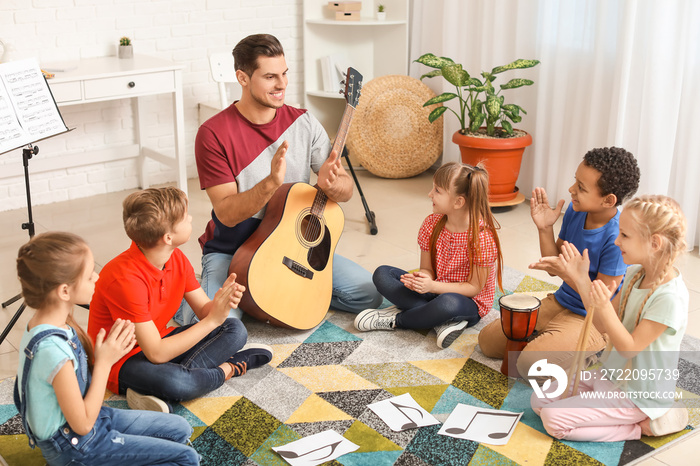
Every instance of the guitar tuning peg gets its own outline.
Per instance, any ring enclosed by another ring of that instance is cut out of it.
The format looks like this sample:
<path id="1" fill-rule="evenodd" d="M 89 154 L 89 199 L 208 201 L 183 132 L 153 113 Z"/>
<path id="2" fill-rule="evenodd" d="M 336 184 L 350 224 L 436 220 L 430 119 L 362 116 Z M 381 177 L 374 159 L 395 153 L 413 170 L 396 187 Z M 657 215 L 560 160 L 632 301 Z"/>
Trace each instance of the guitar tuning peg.
<path id="1" fill-rule="evenodd" d="M 345 80 L 341 80 L 340 83 L 340 85 L 344 86 L 346 83 L 346 81 Z"/>
<path id="2" fill-rule="evenodd" d="M 345 91 L 344 93 L 344 90 L 340 90 L 339 93 L 339 94 L 344 95 Z"/>

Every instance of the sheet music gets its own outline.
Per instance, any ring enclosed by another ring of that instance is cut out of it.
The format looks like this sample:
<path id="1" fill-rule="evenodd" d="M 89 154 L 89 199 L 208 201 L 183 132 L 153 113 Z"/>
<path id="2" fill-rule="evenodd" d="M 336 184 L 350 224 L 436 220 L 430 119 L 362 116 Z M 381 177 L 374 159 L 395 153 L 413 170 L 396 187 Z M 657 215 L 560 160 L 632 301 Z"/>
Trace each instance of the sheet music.
<path id="1" fill-rule="evenodd" d="M 0 153 L 2 153 L 63 132 L 68 130 L 57 107 L 47 83 L 35 59 L 29 59 L 0 64 Z"/>

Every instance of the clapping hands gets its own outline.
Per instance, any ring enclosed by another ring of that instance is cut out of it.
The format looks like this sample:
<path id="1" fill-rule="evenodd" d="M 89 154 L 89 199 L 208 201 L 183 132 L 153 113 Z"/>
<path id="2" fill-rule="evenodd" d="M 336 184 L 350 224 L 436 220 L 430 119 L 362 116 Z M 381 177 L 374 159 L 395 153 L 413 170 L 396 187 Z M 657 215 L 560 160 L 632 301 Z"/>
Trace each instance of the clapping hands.
<path id="1" fill-rule="evenodd" d="M 409 289 L 418 293 L 424 294 L 430 292 L 431 287 L 433 282 L 432 278 L 424 272 L 417 271 L 419 272 L 408 273 L 404 274 L 400 277 L 400 281 Z"/>
<path id="2" fill-rule="evenodd" d="M 220 325 L 228 317 L 230 308 L 237 308 L 245 290 L 246 287 L 236 282 L 237 275 L 232 272 L 222 286 L 216 293 L 213 299 L 214 304 L 211 312 L 219 322 Z"/>
<path id="3" fill-rule="evenodd" d="M 564 280 L 570 280 L 574 283 L 584 278 L 588 280 L 588 272 L 590 268 L 590 262 L 587 248 L 581 254 L 573 244 L 564 241 L 562 245 L 560 254 L 557 256 L 542 257 L 538 262 L 528 265 L 530 269 L 542 270 L 552 275 L 558 276 Z"/>
<path id="4" fill-rule="evenodd" d="M 136 343 L 135 328 L 134 324 L 130 320 L 117 319 L 111 328 L 108 335 L 104 328 L 100 329 L 96 337 L 94 348 L 95 362 L 101 362 L 108 363 L 110 367 L 133 349 Z"/>

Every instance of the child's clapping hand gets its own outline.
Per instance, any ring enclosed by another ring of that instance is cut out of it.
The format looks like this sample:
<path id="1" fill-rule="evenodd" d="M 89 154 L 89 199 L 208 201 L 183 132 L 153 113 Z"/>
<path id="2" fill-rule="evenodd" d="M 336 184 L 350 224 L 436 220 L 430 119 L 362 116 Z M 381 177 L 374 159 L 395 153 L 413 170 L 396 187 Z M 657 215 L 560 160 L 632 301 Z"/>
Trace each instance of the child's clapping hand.
<path id="1" fill-rule="evenodd" d="M 237 275 L 232 272 L 222 286 L 216 293 L 213 300 L 213 308 L 211 312 L 220 319 L 219 325 L 228 317 L 230 308 L 237 308 L 245 290 L 246 287 L 236 282 Z"/>
<path id="2" fill-rule="evenodd" d="M 601 309 L 607 307 L 610 303 L 614 291 L 617 287 L 617 283 L 613 281 L 610 289 L 602 280 L 594 280 L 591 284 L 591 289 L 590 294 L 591 304 L 594 309 Z"/>
<path id="3" fill-rule="evenodd" d="M 409 273 L 402 275 L 400 279 L 403 284 L 409 289 L 418 293 L 424 294 L 429 293 L 433 282 L 433 280 L 429 275 L 424 272 L 417 272 Z"/>
<path id="4" fill-rule="evenodd" d="M 108 363 L 110 367 L 133 349 L 136 343 L 135 330 L 134 324 L 128 320 L 117 319 L 107 335 L 104 328 L 100 329 L 96 337 L 94 353 L 95 355 L 95 363 L 101 362 Z"/>

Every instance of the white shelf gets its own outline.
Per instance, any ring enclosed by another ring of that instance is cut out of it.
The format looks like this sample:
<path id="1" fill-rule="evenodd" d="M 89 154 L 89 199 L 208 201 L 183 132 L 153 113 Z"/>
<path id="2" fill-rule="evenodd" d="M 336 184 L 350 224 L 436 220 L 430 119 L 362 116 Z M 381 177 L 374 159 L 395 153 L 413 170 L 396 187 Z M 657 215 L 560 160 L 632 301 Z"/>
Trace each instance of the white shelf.
<path id="1" fill-rule="evenodd" d="M 321 97 L 335 99 L 343 99 L 345 98 L 343 94 L 331 92 L 321 91 L 306 91 L 306 94 L 310 96 Z"/>
<path id="2" fill-rule="evenodd" d="M 346 26 L 376 26 L 399 25 L 404 25 L 408 22 L 404 20 L 385 20 L 381 21 L 370 18 L 362 18 L 358 21 L 351 21 L 329 20 L 314 20 L 312 19 L 306 20 L 306 24 L 315 25 L 327 25 L 343 27 Z"/>
<path id="3" fill-rule="evenodd" d="M 342 21 L 333 19 L 335 13 L 329 9 L 327 0 L 303 0 L 303 46 L 304 68 L 304 105 L 322 124 L 329 134 L 336 133 L 345 105 L 344 95 L 337 93 L 324 91 L 321 70 L 321 58 L 341 52 L 347 56 L 351 66 L 363 75 L 363 83 L 368 82 L 376 77 L 393 74 L 407 74 L 409 65 L 408 48 L 409 0 L 363 0 L 359 21 Z M 380 3 L 386 6 L 387 19 L 380 21 L 374 17 L 377 7 Z"/>

